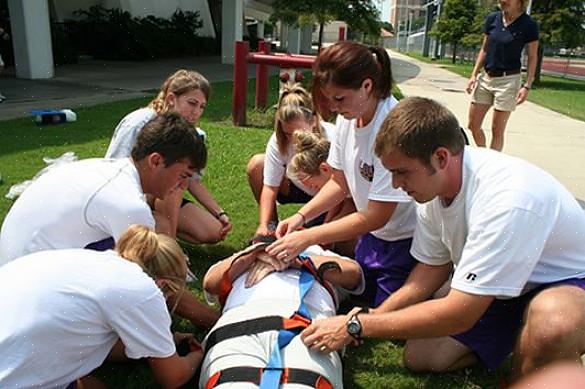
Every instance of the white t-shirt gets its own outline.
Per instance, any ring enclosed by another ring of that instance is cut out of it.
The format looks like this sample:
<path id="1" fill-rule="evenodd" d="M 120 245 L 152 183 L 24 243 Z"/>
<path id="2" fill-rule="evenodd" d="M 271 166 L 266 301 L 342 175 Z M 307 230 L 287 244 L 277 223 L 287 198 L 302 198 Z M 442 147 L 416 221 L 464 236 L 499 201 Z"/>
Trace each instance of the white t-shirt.
<path id="1" fill-rule="evenodd" d="M 46 251 L 25 256 L 0 268 L 0 308 L 2 315 L 0 322 L 0 388 L 63 388 L 75 380 L 88 374 L 103 363 L 116 341 L 120 338 L 125 346 L 127 356 L 134 359 L 146 357 L 165 358 L 174 354 L 175 347 L 170 329 L 171 319 L 167 309 L 164 297 L 152 279 L 137 265 L 121 258 L 114 251 L 98 252 L 90 250 L 73 249 Z"/>
<path id="2" fill-rule="evenodd" d="M 516 297 L 539 285 L 574 277 L 583 278 L 585 274 L 585 214 L 573 196 L 551 175 L 526 161 L 489 150 L 466 147 L 463 154 L 462 187 L 453 202 L 446 208 L 438 197 L 419 207 L 419 219 L 411 251 L 412 255 L 421 262 L 431 265 L 441 265 L 452 261 L 456 267 L 452 282 L 453 288 L 467 293 L 505 298 Z"/>
<path id="3" fill-rule="evenodd" d="M 272 273 L 257 284 L 249 288 L 245 288 L 246 272 L 234 280 L 232 289 L 225 304 L 222 315 L 210 333 L 214 330 L 227 324 L 270 315 L 289 317 L 298 309 L 300 303 L 299 286 L 300 269 L 289 269 L 284 271 Z M 217 371 L 236 366 L 248 366 L 265 367 L 270 357 L 270 353 L 277 340 L 278 331 L 271 331 L 264 333 L 233 338 L 217 344 L 206 354 L 201 370 L 200 387 L 204 387 L 209 377 Z M 308 350 L 297 336 L 284 350 L 284 359 L 287 367 L 304 368 L 318 373 L 330 380 L 335 388 L 342 388 L 342 368 L 338 353 L 323 354 Z M 304 302 L 314 320 L 336 315 L 336 302 L 323 286 L 315 281 L 306 296 Z M 310 246 L 305 252 L 310 255 L 339 256 L 333 252 L 324 250 L 317 246 Z M 362 275 L 362 283 L 349 293 L 358 294 L 363 292 L 365 282 Z M 242 382 L 238 386 L 247 387 Z"/>
<path id="4" fill-rule="evenodd" d="M 366 209 L 369 200 L 385 202 L 394 202 L 398 204 L 390 220 L 381 228 L 371 232 L 377 238 L 388 241 L 395 241 L 412 237 L 416 219 L 414 202 L 403 190 L 392 188 L 392 174 L 384 168 L 379 158 L 375 156 L 374 149 L 376 136 L 383 121 L 393 107 L 397 104 L 397 100 L 392 96 L 379 102 L 373 120 L 362 128 L 356 128 L 356 119 L 348 120 L 339 115 L 337 117 L 336 128 L 337 134 L 335 140 L 332 144 L 328 160 L 329 165 L 336 169 L 343 171 L 346 180 L 357 210 L 362 211 Z"/>
<path id="5" fill-rule="evenodd" d="M 127 158 L 131 157 L 131 153 L 136 141 L 137 136 L 147 122 L 156 117 L 156 111 L 149 107 L 145 107 L 134 111 L 125 116 L 116 127 L 112 138 L 104 158 Z M 206 139 L 206 132 L 197 127 L 196 130 L 200 136 Z M 193 179 L 201 179 L 204 170 L 193 175 Z"/>
<path id="6" fill-rule="evenodd" d="M 282 155 L 279 150 L 275 132 L 273 133 L 269 140 L 266 148 L 263 175 L 263 184 L 272 187 L 279 187 L 281 184 L 285 175 L 298 187 L 308 194 L 313 195 L 317 192 L 307 187 L 298 180 L 287 175 L 287 167 L 296 152 L 293 142 L 289 142 L 286 153 L 286 155 Z M 326 139 L 332 143 L 336 136 L 336 131 L 335 126 L 331 123 L 322 121 L 321 124 L 324 130 Z"/>
<path id="7" fill-rule="evenodd" d="M 125 116 L 116 127 L 112 138 L 104 158 L 127 158 L 131 156 L 131 152 L 136 140 L 138 134 L 145 124 L 156 116 L 156 112 L 151 108 L 146 107 L 134 111 Z"/>
<path id="8" fill-rule="evenodd" d="M 28 187 L 12 206 L 5 219 L 0 232 L 0 266 L 14 259 L 27 254 L 48 249 L 81 248 L 110 237 L 117 241 L 121 234 L 132 224 L 140 224 L 154 229 L 155 223 L 151 210 L 145 201 L 138 172 L 130 159 L 87 159 L 58 167 L 41 176 Z"/>

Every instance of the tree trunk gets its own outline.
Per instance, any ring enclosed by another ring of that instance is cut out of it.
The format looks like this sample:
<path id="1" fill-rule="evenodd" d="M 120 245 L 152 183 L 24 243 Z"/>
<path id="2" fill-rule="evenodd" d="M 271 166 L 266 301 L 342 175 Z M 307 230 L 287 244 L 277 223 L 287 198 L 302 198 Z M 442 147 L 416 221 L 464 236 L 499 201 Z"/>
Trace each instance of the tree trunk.
<path id="1" fill-rule="evenodd" d="M 320 22 L 319 25 L 318 43 L 318 53 L 319 53 L 322 47 L 323 34 L 324 24 L 323 22 Z"/>
<path id="2" fill-rule="evenodd" d="M 455 44 L 452 44 L 453 49 L 452 58 L 452 63 L 455 64 L 456 62 L 457 46 L 456 42 Z"/>

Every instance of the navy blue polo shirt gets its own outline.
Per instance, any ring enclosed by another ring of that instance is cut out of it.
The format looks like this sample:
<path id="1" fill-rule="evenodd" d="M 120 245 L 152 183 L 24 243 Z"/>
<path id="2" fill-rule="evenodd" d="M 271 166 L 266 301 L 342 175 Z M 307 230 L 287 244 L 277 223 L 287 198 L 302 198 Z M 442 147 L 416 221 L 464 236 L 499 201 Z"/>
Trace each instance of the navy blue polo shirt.
<path id="1" fill-rule="evenodd" d="M 521 53 L 525 44 L 539 39 L 539 29 L 537 24 L 530 16 L 525 13 L 521 14 L 516 20 L 506 27 L 504 26 L 501 11 L 491 12 L 486 18 L 482 31 L 489 36 L 487 38 L 486 48 L 485 69 L 490 70 L 507 71 L 521 69 Z"/>

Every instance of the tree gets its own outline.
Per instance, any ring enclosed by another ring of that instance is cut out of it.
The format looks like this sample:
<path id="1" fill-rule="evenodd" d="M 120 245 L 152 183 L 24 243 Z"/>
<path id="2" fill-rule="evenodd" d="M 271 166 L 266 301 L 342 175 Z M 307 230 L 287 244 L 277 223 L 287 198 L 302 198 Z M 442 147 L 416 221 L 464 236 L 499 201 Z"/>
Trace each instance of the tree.
<path id="1" fill-rule="evenodd" d="M 540 36 L 539 55 L 535 82 L 539 83 L 545 44 L 556 48 L 563 47 L 568 49 L 575 48 L 585 43 L 585 3 L 581 0 L 539 0 L 532 3 L 532 12 L 531 16 L 538 22 L 540 29 Z"/>
<path id="2" fill-rule="evenodd" d="M 367 34 L 377 33 L 379 36 L 380 26 L 378 19 L 378 12 L 371 0 L 329 0 L 325 1 L 305 0 L 274 0 L 272 4 L 274 11 L 271 17 L 272 20 L 279 20 L 290 25 L 301 25 L 314 22 L 319 24 L 319 36 L 318 47 L 321 48 L 322 44 L 322 37 L 324 25 L 334 20 L 341 20 L 346 22 L 350 28 L 354 28 Z"/>
<path id="3" fill-rule="evenodd" d="M 471 32 L 477 8 L 477 0 L 446 0 L 443 10 L 438 20 L 433 29 L 432 34 L 436 36 L 444 42 L 451 44 L 453 48 L 452 62 L 455 63 L 458 46 L 464 37 Z"/>

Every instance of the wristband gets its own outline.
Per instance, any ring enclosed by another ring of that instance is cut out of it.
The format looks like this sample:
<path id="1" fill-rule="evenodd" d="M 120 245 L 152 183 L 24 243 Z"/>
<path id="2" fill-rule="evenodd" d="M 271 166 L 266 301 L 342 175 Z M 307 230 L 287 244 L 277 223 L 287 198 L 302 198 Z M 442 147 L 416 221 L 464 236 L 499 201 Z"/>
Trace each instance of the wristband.
<path id="1" fill-rule="evenodd" d="M 303 224 L 305 224 L 307 220 L 305 216 L 306 215 L 304 215 L 299 211 L 298 211 L 295 213 L 299 215 L 303 218 L 302 219 Z"/>
<path id="2" fill-rule="evenodd" d="M 229 217 L 227 213 L 228 212 L 226 212 L 222 210 L 223 211 L 221 211 L 216 215 L 216 219 L 218 219 L 219 220 L 223 215 L 224 217 L 224 215 Z"/>
<path id="3" fill-rule="evenodd" d="M 531 89 L 528 85 L 524 84 L 520 87 L 523 88 L 527 89 L 525 90 L 530 90 Z"/>

